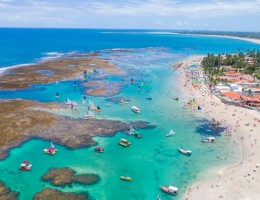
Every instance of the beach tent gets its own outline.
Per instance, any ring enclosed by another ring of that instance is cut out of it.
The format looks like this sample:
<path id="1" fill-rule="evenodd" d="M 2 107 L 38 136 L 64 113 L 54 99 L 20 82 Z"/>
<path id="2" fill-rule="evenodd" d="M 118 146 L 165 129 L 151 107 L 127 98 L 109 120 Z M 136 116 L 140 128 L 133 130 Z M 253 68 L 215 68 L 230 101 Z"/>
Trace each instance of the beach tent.
<path id="1" fill-rule="evenodd" d="M 198 110 L 202 110 L 202 109 L 198 104 Z"/>

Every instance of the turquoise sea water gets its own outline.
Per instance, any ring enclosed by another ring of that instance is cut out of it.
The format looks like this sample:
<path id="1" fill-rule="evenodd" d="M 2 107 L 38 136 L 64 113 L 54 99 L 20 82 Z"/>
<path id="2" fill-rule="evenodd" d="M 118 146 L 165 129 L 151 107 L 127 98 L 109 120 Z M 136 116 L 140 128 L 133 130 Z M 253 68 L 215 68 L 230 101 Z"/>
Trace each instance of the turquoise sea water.
<path id="1" fill-rule="evenodd" d="M 169 67 L 173 62 L 183 59 L 189 54 L 202 54 L 210 52 L 231 52 L 239 48 L 259 48 L 259 45 L 243 41 L 220 38 L 154 34 L 116 31 L 108 34 L 109 30 L 96 30 L 14 29 L 0 29 L 1 42 L 5 45 L 0 47 L 0 66 L 4 67 L 16 64 L 30 63 L 48 56 L 55 56 L 73 51 L 86 52 L 99 49 L 102 57 L 110 58 L 111 62 L 131 71 L 131 75 L 138 83 L 132 85 L 127 83 L 117 96 L 134 99 L 132 103 L 124 105 L 109 103 L 112 107 L 104 107 L 108 103 L 104 97 L 86 97 L 103 108 L 103 113 L 96 114 L 98 118 L 105 116 L 109 119 L 119 119 L 126 122 L 144 120 L 156 125 L 155 129 L 137 130 L 144 137 L 140 139 L 119 132 L 113 137 L 96 137 L 95 140 L 105 149 L 105 153 L 101 154 L 95 153 L 93 147 L 71 150 L 58 145 L 59 152 L 54 157 L 43 154 L 42 149 L 49 147 L 49 141 L 31 140 L 18 147 L 11 150 L 10 155 L 7 159 L 0 161 L 0 179 L 13 190 L 20 192 L 19 199 L 23 200 L 32 199 L 33 195 L 48 186 L 53 187 L 48 183 L 41 181 L 41 176 L 47 172 L 50 167 L 70 167 L 78 173 L 97 173 L 101 178 L 97 184 L 87 186 L 75 185 L 73 187 L 57 188 L 63 191 L 76 192 L 88 192 L 92 199 L 105 200 L 115 199 L 120 200 L 144 199 L 153 200 L 158 194 L 163 199 L 181 199 L 185 188 L 208 173 L 211 169 L 232 163 L 238 159 L 237 147 L 229 137 L 208 126 L 208 119 L 201 118 L 192 111 L 183 109 L 183 99 L 177 102 L 172 99 L 179 95 L 182 89 L 177 87 L 178 73 Z M 65 81 L 57 85 L 53 84 L 36 85 L 29 89 L 11 92 L 5 91 L 0 91 L 0 98 L 21 98 L 37 100 L 42 102 L 65 101 L 66 96 L 80 103 L 84 90 L 80 87 L 72 87 L 73 81 Z M 159 190 L 159 185 L 174 185 L 180 188 L 179 194 L 173 197 L 163 193 Z M 23 160 L 31 160 L 34 169 L 30 172 L 21 172 L 17 169 Z M 76 113 L 69 110 L 59 113 L 81 118 L 86 108 L 81 105 Z M 208 134 L 216 136 L 216 144 L 204 144 L 200 142 L 201 138 Z M 179 154 L 177 150 L 180 146 L 192 150 L 192 156 L 188 157 Z M 133 144 L 127 148 L 120 147 L 117 142 L 123 137 Z M 134 52 L 112 52 L 103 50 L 113 48 L 131 48 Z M 129 81 L 130 77 L 109 77 L 107 81 Z M 130 110 L 132 105 L 138 106 L 141 110 L 141 114 L 137 115 Z M 132 182 L 124 182 L 118 178 L 123 175 L 133 177 Z M 169 137 L 165 137 L 171 128 L 175 131 L 176 135 Z M 140 90 L 136 90 L 141 81 L 148 82 Z M 58 101 L 54 96 L 56 90 L 62 95 Z M 217 155 L 223 156 L 227 159 L 218 159 Z M 151 101 L 146 100 L 145 97 L 153 97 Z"/>

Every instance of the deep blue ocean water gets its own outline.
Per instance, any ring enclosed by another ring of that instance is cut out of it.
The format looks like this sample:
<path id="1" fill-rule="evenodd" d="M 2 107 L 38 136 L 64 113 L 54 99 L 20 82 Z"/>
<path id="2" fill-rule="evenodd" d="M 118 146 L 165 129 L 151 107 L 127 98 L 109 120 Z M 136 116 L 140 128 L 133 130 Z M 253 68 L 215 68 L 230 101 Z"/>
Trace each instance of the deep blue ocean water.
<path id="1" fill-rule="evenodd" d="M 96 185 L 84 186 L 74 184 L 73 187 L 57 188 L 63 191 L 74 192 L 88 192 L 92 199 L 103 200 L 110 200 L 155 199 L 158 194 L 164 199 L 181 199 L 185 190 L 189 185 L 205 176 L 211 170 L 235 162 L 238 158 L 237 147 L 231 138 L 209 126 L 208 119 L 199 117 L 196 112 L 183 109 L 184 99 L 177 102 L 172 99 L 180 95 L 181 89 L 177 87 L 178 72 L 171 70 L 171 64 L 193 54 L 200 54 L 230 52 L 235 52 L 238 48 L 247 49 L 259 48 L 260 45 L 240 40 L 212 37 L 152 33 L 151 31 L 66 29 L 65 29 L 0 29 L 0 67 L 2 68 L 14 65 L 26 64 L 77 52 L 99 51 L 102 57 L 109 58 L 111 62 L 121 67 L 133 70 L 136 74 L 135 78 L 139 83 L 131 85 L 125 85 L 117 96 L 135 100 L 133 103 L 122 105 L 110 103 L 103 97 L 93 97 L 87 96 L 87 100 L 91 100 L 102 107 L 103 113 L 95 113 L 97 118 L 117 119 L 127 122 L 141 120 L 147 121 L 158 126 L 153 130 L 137 130 L 143 135 L 143 139 L 137 139 L 124 133 L 118 133 L 113 137 L 95 137 L 96 141 L 105 148 L 105 154 L 98 154 L 93 151 L 93 147 L 84 148 L 76 150 L 70 150 L 58 145 L 59 152 L 55 156 L 51 157 L 42 153 L 42 149 L 49 146 L 49 141 L 32 140 L 16 148 L 12 149 L 8 158 L 0 162 L 0 179 L 13 190 L 20 192 L 19 199 L 24 200 L 32 199 L 33 195 L 46 187 L 54 187 L 47 183 L 41 181 L 41 176 L 47 172 L 49 167 L 71 167 L 78 173 L 96 173 L 102 178 Z M 18 98 L 31 99 L 46 102 L 58 101 L 62 103 L 68 97 L 80 103 L 84 90 L 80 87 L 72 87 L 73 81 L 65 81 L 56 85 L 52 83 L 32 86 L 31 88 L 17 91 L 0 91 L 0 98 Z M 158 189 L 161 184 L 179 186 L 179 194 L 173 198 Z M 77 112 L 66 110 L 57 114 L 81 118 L 87 107 L 80 104 Z M 33 165 L 33 171 L 26 173 L 20 173 L 18 167 L 22 160 L 30 160 Z M 210 134 L 216 136 L 216 143 L 207 145 L 200 143 L 201 138 Z M 181 146 L 192 150 L 192 156 L 188 157 L 179 154 L 177 149 Z M 123 137 L 133 143 L 129 148 L 123 148 L 116 143 Z M 134 52 L 120 51 L 109 52 L 105 50 L 115 48 L 132 48 Z M 120 175 L 133 177 L 133 182 L 124 182 L 119 179 Z M 130 110 L 132 105 L 138 106 L 141 110 L 141 114 L 137 115 Z M 107 81 L 114 81 L 123 82 L 125 77 L 109 77 Z M 164 137 L 172 128 L 177 133 L 172 138 Z M 137 90 L 137 85 L 142 81 L 150 83 L 144 85 L 141 90 Z M 55 99 L 54 94 L 58 91 L 61 95 L 61 99 Z M 147 101 L 145 97 L 153 97 L 152 101 Z M 218 154 L 227 159 L 217 159 Z M 108 102 L 112 107 L 104 107 Z"/>
<path id="2" fill-rule="evenodd" d="M 134 48 L 157 47 L 165 47 L 169 48 L 176 53 L 181 53 L 190 54 L 194 53 L 199 54 L 229 52 L 235 52 L 239 48 L 246 49 L 259 48 L 259 45 L 240 40 L 222 38 L 184 35 L 178 35 L 172 34 L 168 35 L 164 34 L 151 34 L 154 32 L 145 30 L 140 31 L 134 30 L 110 30 L 74 29 L 21 29 L 11 28 L 13 29 L 0 28 L 0 67 L 4 67 L 18 64 L 35 62 L 43 57 L 49 56 L 45 54 L 51 52 L 67 53 L 75 51 L 78 52 L 84 52 L 115 48 Z"/>

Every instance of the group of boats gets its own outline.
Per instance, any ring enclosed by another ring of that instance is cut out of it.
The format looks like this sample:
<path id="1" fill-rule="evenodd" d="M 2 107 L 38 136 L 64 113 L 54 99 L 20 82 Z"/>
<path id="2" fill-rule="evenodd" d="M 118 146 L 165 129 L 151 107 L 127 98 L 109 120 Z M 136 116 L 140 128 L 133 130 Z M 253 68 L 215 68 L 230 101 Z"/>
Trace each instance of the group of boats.
<path id="1" fill-rule="evenodd" d="M 20 165 L 19 170 L 24 171 L 30 171 L 32 167 L 32 164 L 28 161 L 27 160 L 23 161 Z M 43 150 L 43 152 L 50 155 L 54 155 L 58 150 L 57 150 L 52 142 L 51 143 L 50 147 L 47 148 Z"/>
<path id="2" fill-rule="evenodd" d="M 142 135 L 137 132 L 136 131 L 133 127 L 134 126 L 130 126 L 130 127 L 129 131 L 126 131 L 126 134 L 129 135 L 133 135 L 138 138 L 142 138 Z"/>

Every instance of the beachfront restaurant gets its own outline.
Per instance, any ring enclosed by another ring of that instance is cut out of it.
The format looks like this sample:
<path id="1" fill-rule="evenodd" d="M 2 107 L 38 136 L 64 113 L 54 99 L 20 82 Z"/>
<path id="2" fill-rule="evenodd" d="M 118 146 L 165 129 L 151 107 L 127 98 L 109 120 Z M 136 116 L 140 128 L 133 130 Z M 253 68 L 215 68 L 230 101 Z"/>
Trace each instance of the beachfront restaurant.
<path id="1" fill-rule="evenodd" d="M 248 96 L 241 96 L 241 98 L 246 104 L 246 105 L 254 107 L 256 107 L 260 106 L 260 95 L 253 95 L 252 97 Z"/>
<path id="2" fill-rule="evenodd" d="M 221 91 L 222 97 L 222 99 L 228 102 L 237 103 L 242 103 L 243 101 L 241 98 L 240 94 L 237 93 L 232 91 Z"/>

